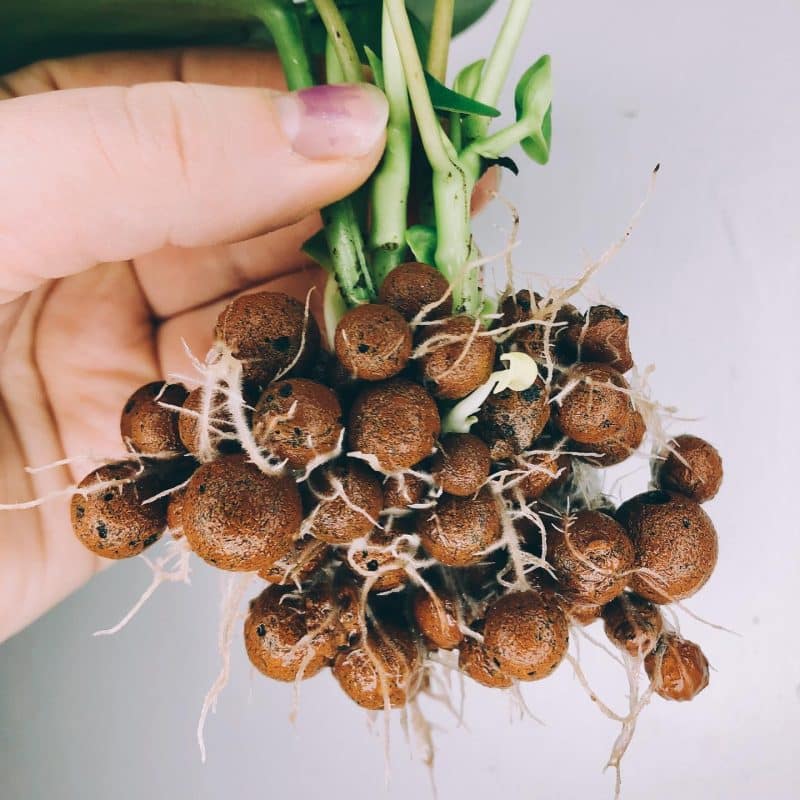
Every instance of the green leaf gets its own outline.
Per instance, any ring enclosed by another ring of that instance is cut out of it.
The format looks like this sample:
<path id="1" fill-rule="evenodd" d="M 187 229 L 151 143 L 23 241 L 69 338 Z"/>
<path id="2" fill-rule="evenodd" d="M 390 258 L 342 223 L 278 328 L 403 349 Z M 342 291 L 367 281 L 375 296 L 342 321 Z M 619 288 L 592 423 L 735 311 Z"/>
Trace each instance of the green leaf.
<path id="1" fill-rule="evenodd" d="M 527 155 L 539 164 L 545 164 L 549 159 L 552 135 L 552 77 L 550 56 L 544 55 L 527 70 L 518 83 L 515 93 L 515 105 L 518 122 L 526 124 L 532 132 L 519 143 Z"/>
<path id="2" fill-rule="evenodd" d="M 435 108 L 440 111 L 454 112 L 462 114 L 490 117 L 499 117 L 502 113 L 497 109 L 474 100 L 469 96 L 450 89 L 426 72 L 425 76 L 430 96 Z"/>
<path id="3" fill-rule="evenodd" d="M 422 225 L 416 225 L 409 228 L 406 232 L 406 240 L 416 260 L 419 262 L 431 265 L 435 265 L 435 256 L 437 244 L 437 234 L 435 228 Z"/>
<path id="4" fill-rule="evenodd" d="M 454 85 L 455 91 L 462 95 L 472 98 L 477 91 L 486 61 L 486 59 L 481 59 L 464 68 L 459 72 L 455 80 Z"/>
<path id="5" fill-rule="evenodd" d="M 263 0 L 3 0 L 0 30 L 0 74 L 37 60 L 87 52 L 210 44 L 269 46 L 270 40 L 259 20 L 259 12 L 263 7 Z M 380 3 L 375 0 L 340 0 L 339 5 L 360 45 L 367 44 L 380 53 Z M 456 29 L 460 31 L 479 18 L 492 4 L 493 0 L 457 0 Z M 411 19 L 422 41 L 426 41 L 425 26 L 430 25 L 431 0 L 409 0 L 409 7 L 420 19 Z M 311 38 L 318 39 L 321 26 L 307 3 L 298 7 L 307 22 L 306 28 Z M 323 50 L 317 45 L 312 51 L 319 54 Z"/>
<path id="6" fill-rule="evenodd" d="M 306 241 L 300 250 L 330 273 L 333 273 L 333 263 L 331 258 L 326 236 L 324 230 L 320 230 Z"/>
<path id="7" fill-rule="evenodd" d="M 364 48 L 367 59 L 373 74 L 373 76 L 376 86 L 383 91 L 385 87 L 383 65 L 381 60 L 375 52 L 369 46 L 365 46 Z"/>

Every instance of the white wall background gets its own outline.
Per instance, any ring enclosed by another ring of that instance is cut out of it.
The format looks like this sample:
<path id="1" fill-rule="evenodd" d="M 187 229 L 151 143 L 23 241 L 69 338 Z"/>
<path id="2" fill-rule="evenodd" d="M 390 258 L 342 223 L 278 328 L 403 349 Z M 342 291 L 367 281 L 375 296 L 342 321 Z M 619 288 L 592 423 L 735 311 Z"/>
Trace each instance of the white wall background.
<path id="1" fill-rule="evenodd" d="M 684 619 L 683 633 L 702 643 L 715 668 L 709 689 L 690 705 L 655 700 L 646 711 L 624 766 L 625 798 L 789 799 L 800 793 L 800 648 L 796 631 L 800 544 L 796 510 L 798 425 L 797 310 L 800 293 L 800 136 L 800 4 L 795 0 L 711 0 L 567 2 L 539 0 L 516 66 L 517 75 L 544 50 L 553 55 L 556 88 L 554 158 L 546 169 L 525 165 L 522 179 L 505 179 L 503 192 L 518 205 L 523 221 L 523 244 L 516 254 L 517 267 L 565 281 L 620 234 L 645 192 L 653 165 L 662 162 L 657 188 L 628 246 L 597 279 L 587 299 L 611 298 L 631 316 L 634 353 L 640 364 L 656 362 L 655 395 L 702 422 L 683 426 L 719 444 L 728 472 L 721 495 L 708 506 L 720 533 L 721 553 L 716 575 L 690 606 L 696 613 L 742 632 L 739 639 Z M 119 565 L 0 649 L 0 796 L 5 800 L 312 797 L 347 798 L 429 796 L 428 779 L 421 762 L 412 760 L 399 728 L 393 728 L 393 783 L 384 795 L 382 741 L 326 674 L 304 685 L 298 724 L 290 727 L 291 688 L 253 678 L 240 648 L 235 649 L 233 680 L 207 727 L 209 762 L 202 767 L 193 735 L 200 703 L 217 670 L 216 639 L 218 578 L 198 564 L 192 587 L 165 587 L 117 639 L 91 639 L 91 632 L 114 622 L 149 579 L 142 564 Z M 436 712 L 448 731 L 437 736 L 440 798 L 611 798 L 613 778 L 601 771 L 617 729 L 592 706 L 565 665 L 551 680 L 524 688 L 526 699 L 546 724 L 510 722 L 506 697 L 468 685 L 466 731 Z M 624 699 L 624 682 L 603 656 L 583 648 L 586 668 L 601 693 L 619 707 Z M 503 2 L 481 25 L 458 41 L 454 58 L 462 65 L 485 53 L 500 23 Z M 485 214 L 478 227 L 488 251 L 502 243 L 508 215 L 499 207 Z M 642 471 L 626 483 L 631 494 L 647 481 Z"/>

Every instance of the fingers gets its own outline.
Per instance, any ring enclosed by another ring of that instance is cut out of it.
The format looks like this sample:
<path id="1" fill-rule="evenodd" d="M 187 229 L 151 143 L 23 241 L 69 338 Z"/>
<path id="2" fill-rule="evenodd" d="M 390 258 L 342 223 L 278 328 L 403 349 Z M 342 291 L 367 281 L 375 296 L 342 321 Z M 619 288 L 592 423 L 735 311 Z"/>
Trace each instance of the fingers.
<path id="1" fill-rule="evenodd" d="M 19 96 L 55 90 L 104 86 L 131 86 L 143 83 L 171 81 L 191 82 L 245 87 L 256 86 L 278 89 L 286 88 L 283 73 L 278 57 L 271 52 L 240 48 L 199 48 L 86 54 L 76 57 L 41 61 L 9 74 L 1 80 L 8 96 Z"/>
<path id="2" fill-rule="evenodd" d="M 325 86 L 290 95 L 258 89 L 167 83 L 63 91 L 17 98 L 0 103 L 0 170 L 5 177 L 0 212 L 4 224 L 0 244 L 0 300 L 11 300 L 45 280 L 79 272 L 100 262 L 127 260 L 167 245 L 194 247 L 241 240 L 295 222 L 316 209 L 350 193 L 368 177 L 382 155 L 388 109 L 382 93 L 370 86 Z"/>

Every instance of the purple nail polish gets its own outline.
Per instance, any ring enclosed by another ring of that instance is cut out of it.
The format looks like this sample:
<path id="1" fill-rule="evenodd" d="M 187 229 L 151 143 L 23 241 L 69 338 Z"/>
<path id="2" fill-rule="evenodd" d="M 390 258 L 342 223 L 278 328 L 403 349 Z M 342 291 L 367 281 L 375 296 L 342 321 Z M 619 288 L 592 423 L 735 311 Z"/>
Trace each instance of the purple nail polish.
<path id="1" fill-rule="evenodd" d="M 323 85 L 280 96 L 274 101 L 282 128 L 294 151 L 307 158 L 317 160 L 361 157 L 372 151 L 384 136 L 388 117 L 388 106 L 384 95 L 375 87 L 368 84 Z"/>

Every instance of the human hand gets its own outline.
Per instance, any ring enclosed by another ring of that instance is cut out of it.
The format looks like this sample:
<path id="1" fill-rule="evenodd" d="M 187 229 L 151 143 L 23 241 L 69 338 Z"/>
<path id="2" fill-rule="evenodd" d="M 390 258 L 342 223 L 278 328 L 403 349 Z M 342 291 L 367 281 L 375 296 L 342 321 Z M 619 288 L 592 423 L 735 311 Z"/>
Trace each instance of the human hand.
<path id="1" fill-rule="evenodd" d="M 30 475 L 24 469 L 80 456 L 104 459 L 124 455 L 119 438 L 119 412 L 133 388 L 187 369 L 182 340 L 198 355 L 207 351 L 216 316 L 232 295 L 247 289 L 268 288 L 302 296 L 320 277 L 298 250 L 319 225 L 315 210 L 350 193 L 370 175 L 382 153 L 387 110 L 383 96 L 373 88 L 317 88 L 300 100 L 276 91 L 284 82 L 277 59 L 266 53 L 207 49 L 153 53 L 104 54 L 35 65 L 0 80 L 0 170 L 3 176 L 0 227 L 0 503 L 15 503 L 61 490 L 81 479 L 92 465 L 86 460 Z M 68 495 L 31 510 L 0 512 L 0 641 L 15 633 L 88 579 L 106 562 L 83 548 L 71 533 Z"/>

